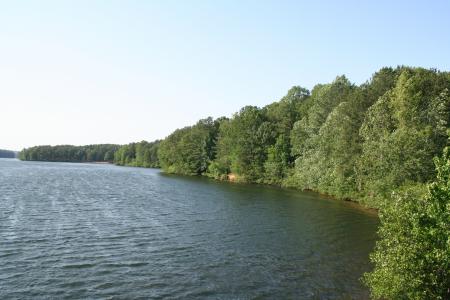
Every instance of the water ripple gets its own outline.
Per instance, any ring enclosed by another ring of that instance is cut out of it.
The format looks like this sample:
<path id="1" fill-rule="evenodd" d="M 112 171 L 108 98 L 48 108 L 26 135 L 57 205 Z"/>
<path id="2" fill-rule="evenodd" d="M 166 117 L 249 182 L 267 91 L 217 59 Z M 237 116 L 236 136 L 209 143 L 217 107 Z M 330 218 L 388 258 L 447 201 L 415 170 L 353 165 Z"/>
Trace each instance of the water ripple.
<path id="1" fill-rule="evenodd" d="M 220 183 L 205 179 L 161 175 L 156 170 L 119 167 L 105 165 L 28 162 L 0 159 L 0 299 L 309 299 L 363 299 L 369 297 L 367 292 L 358 279 L 369 268 L 368 255 L 373 246 L 378 219 L 341 202 L 320 199 L 317 195 L 257 186 Z"/>

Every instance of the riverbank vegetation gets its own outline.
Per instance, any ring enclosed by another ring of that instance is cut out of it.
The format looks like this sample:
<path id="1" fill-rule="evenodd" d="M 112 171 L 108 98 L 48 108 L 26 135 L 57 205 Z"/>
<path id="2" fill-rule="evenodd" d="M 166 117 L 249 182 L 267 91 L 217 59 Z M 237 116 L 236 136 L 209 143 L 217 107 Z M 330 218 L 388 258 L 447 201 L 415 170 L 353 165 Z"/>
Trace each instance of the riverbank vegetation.
<path id="1" fill-rule="evenodd" d="M 235 181 L 272 184 L 316 191 L 344 199 L 353 199 L 375 208 L 394 191 L 405 185 L 422 185 L 434 177 L 433 159 L 447 145 L 450 113 L 449 107 L 450 73 L 419 68 L 398 67 L 381 69 L 367 82 L 358 86 L 352 83 L 344 76 L 337 77 L 332 83 L 316 85 L 311 92 L 304 88 L 294 87 L 279 101 L 263 107 L 246 106 L 230 118 L 208 119 L 199 121 L 196 125 L 177 130 L 161 142 L 159 153 L 160 164 L 164 171 L 172 173 L 203 175 L 219 179 L 227 179 L 231 173 Z"/>
<path id="2" fill-rule="evenodd" d="M 371 259 L 375 266 L 374 271 L 365 275 L 364 280 L 371 289 L 374 298 L 389 299 L 450 299 L 450 174 L 450 148 L 445 148 L 443 158 L 435 159 L 437 174 L 436 179 L 424 188 L 419 186 L 407 187 L 394 193 L 391 198 L 383 203 L 380 212 L 381 225 L 379 231 L 380 238 Z"/>
<path id="3" fill-rule="evenodd" d="M 137 143 L 130 143 L 130 144 L 121 146 L 114 154 L 114 163 L 118 165 L 125 166 L 143 167 L 152 168 L 159 168 L 158 149 L 160 142 L 158 139 L 157 141 L 151 142 L 142 141 Z"/>

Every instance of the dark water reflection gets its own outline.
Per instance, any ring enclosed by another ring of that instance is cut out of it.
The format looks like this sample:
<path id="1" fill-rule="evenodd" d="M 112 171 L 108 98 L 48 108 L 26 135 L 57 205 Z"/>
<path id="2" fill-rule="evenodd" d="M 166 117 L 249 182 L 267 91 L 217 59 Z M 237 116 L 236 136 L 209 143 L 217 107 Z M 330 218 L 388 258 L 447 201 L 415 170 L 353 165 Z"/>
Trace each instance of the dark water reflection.
<path id="1" fill-rule="evenodd" d="M 324 199 L 315 194 L 260 186 L 222 183 L 202 178 L 162 175 L 158 170 L 118 167 L 106 165 L 29 162 L 1 159 L 0 164 L 0 299 L 7 299 L 205 299 L 367 299 L 367 291 L 359 281 L 361 274 L 370 269 L 368 255 L 374 244 L 377 218 L 347 203 Z"/>

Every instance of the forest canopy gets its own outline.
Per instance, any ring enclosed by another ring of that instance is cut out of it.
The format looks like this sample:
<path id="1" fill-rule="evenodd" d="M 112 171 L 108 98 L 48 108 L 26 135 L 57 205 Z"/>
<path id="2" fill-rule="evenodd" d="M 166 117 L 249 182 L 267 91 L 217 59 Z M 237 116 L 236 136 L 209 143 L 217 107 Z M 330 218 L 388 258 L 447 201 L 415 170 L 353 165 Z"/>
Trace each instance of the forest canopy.
<path id="1" fill-rule="evenodd" d="M 384 68 L 375 73 L 370 80 L 360 85 L 353 84 L 344 76 L 339 76 L 330 84 L 318 84 L 310 91 L 301 87 L 292 87 L 281 100 L 264 107 L 246 106 L 229 118 L 205 119 L 192 126 L 177 130 L 161 142 L 158 154 L 162 170 L 172 173 L 204 175 L 219 179 L 231 178 L 235 181 L 272 184 L 317 191 L 341 198 L 353 199 L 375 207 L 393 191 L 406 185 L 427 183 L 435 176 L 433 157 L 439 154 L 448 143 L 450 115 L 450 73 L 402 66 L 395 68 Z"/>
<path id="2" fill-rule="evenodd" d="M 159 140 L 152 142 L 142 141 L 138 143 L 130 143 L 130 144 L 121 146 L 114 154 L 114 163 L 118 165 L 127 166 L 141 167 L 154 168 L 159 168 L 159 162 L 157 154 L 158 149 L 160 142 Z"/>

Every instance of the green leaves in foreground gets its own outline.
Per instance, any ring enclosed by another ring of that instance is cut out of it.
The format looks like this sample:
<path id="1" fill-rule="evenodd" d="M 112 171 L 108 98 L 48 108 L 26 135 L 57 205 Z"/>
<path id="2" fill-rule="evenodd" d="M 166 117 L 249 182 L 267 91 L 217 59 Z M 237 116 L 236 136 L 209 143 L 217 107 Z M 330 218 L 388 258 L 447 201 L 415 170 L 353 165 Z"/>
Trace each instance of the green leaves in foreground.
<path id="1" fill-rule="evenodd" d="M 375 266 L 373 273 L 365 274 L 364 281 L 371 289 L 373 298 L 402 299 L 450 299 L 450 148 L 445 148 L 443 158 L 435 159 L 437 174 L 436 181 L 428 185 L 426 192 L 417 188 L 411 188 L 393 195 L 392 201 L 386 203 L 380 212 L 381 225 L 379 233 L 381 239 L 377 243 L 375 251 L 370 257 Z"/>

